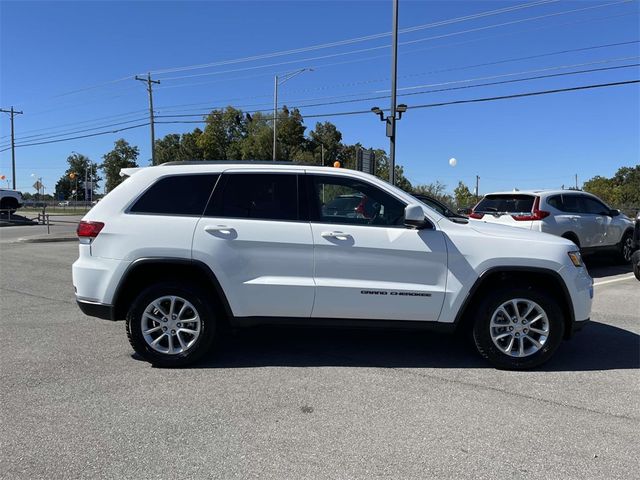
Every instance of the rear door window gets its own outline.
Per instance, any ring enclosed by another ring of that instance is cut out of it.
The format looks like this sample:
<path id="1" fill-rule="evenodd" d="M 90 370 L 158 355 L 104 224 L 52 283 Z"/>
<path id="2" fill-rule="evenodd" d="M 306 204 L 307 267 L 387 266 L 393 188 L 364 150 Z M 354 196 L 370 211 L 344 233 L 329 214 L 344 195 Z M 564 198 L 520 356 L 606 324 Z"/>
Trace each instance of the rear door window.
<path id="1" fill-rule="evenodd" d="M 201 174 L 197 175 L 177 175 L 161 178 L 148 189 L 133 205 L 129 210 L 130 213 L 143 214 L 172 215 L 201 216 L 219 177 L 219 174 Z"/>
<path id="2" fill-rule="evenodd" d="M 500 194 L 496 195 L 486 195 L 474 209 L 475 213 L 514 213 L 531 212 L 535 197 L 531 195 L 521 194 Z"/>
<path id="3" fill-rule="evenodd" d="M 224 173 L 221 183 L 207 209 L 206 216 L 271 220 L 297 221 L 301 219 L 298 197 L 298 178 L 297 174 L 281 173 Z"/>
<path id="4" fill-rule="evenodd" d="M 581 213 L 580 199 L 579 195 L 572 194 L 570 195 L 562 195 L 562 206 L 561 210 L 565 212 L 572 213 Z"/>

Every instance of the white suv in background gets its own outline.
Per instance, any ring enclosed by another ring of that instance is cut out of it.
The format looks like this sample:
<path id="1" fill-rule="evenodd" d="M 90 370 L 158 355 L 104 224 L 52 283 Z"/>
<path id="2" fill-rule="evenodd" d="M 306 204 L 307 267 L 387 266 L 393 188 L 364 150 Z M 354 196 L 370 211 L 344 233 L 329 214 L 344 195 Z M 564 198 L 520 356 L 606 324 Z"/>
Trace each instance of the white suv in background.
<path id="1" fill-rule="evenodd" d="M 534 367 L 548 360 L 563 340 L 586 323 L 590 315 L 593 287 L 575 244 L 567 240 L 539 233 L 476 223 L 464 219 L 444 217 L 403 191 L 369 175 L 345 169 L 270 163 L 187 162 L 123 171 L 130 176 L 87 213 L 78 226 L 79 258 L 73 265 L 73 283 L 80 308 L 88 315 L 114 320 L 126 319 L 127 334 L 134 350 L 156 366 L 181 366 L 195 361 L 206 352 L 223 327 L 238 327 L 262 324 L 284 324 L 429 328 L 442 331 L 466 330 L 472 335 L 479 353 L 499 368 L 523 369 Z M 355 197 L 349 208 L 326 208 Z"/>
<path id="2" fill-rule="evenodd" d="M 534 190 L 525 191 L 500 192 L 488 194 L 473 208 L 470 218 L 476 221 L 500 224 L 548 233 L 569 239 L 579 247 L 583 253 L 604 252 L 616 252 L 624 262 L 630 262 L 634 250 L 633 239 L 634 222 L 618 210 L 612 209 L 596 196 L 582 191 L 564 190 Z"/>

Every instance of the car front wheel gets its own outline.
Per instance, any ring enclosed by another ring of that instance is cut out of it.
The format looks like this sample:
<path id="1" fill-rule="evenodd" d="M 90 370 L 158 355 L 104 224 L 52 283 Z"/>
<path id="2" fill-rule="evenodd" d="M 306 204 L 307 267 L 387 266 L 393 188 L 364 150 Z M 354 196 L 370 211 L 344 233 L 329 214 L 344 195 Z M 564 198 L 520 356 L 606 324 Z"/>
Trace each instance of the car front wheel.
<path id="1" fill-rule="evenodd" d="M 200 359 L 210 348 L 214 338 L 216 322 L 214 313 L 203 292 L 193 286 L 168 282 L 152 286 L 143 291 L 133 303 L 127 315 L 126 322 L 127 334 L 131 345 L 138 354 L 155 366 L 168 367 L 179 367 L 188 365 Z"/>
<path id="2" fill-rule="evenodd" d="M 513 370 L 522 370 L 536 367 L 549 360 L 560 344 L 564 334 L 564 321 L 562 313 L 556 301 L 546 292 L 523 288 L 492 292 L 484 298 L 479 307 L 473 329 L 473 338 L 478 352 L 492 364 L 498 368 Z"/>

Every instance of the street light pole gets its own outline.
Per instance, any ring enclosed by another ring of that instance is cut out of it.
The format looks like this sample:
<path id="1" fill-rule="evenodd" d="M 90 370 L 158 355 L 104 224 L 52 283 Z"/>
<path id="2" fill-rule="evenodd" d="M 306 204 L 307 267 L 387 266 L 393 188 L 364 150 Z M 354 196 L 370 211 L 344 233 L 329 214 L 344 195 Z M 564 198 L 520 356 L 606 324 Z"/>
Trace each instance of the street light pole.
<path id="1" fill-rule="evenodd" d="M 274 80 L 274 102 L 273 125 L 273 145 L 272 160 L 276 161 L 277 133 L 277 124 L 278 102 L 278 87 L 294 77 L 306 71 L 313 71 L 313 68 L 303 68 L 298 70 L 291 72 L 286 73 L 281 76 L 275 75 Z"/>
<path id="2" fill-rule="evenodd" d="M 277 134 L 277 116 L 278 94 L 278 83 L 279 79 L 278 75 L 275 75 L 274 80 L 274 100 L 273 123 L 273 140 L 272 159 L 275 163 L 276 159 Z"/>
<path id="3" fill-rule="evenodd" d="M 393 39 L 391 69 L 391 103 L 389 121 L 391 121 L 389 139 L 390 137 L 390 149 L 389 184 L 395 185 L 395 151 L 396 129 L 396 97 L 397 67 L 398 28 L 398 8 L 399 0 L 393 0 L 393 6 L 392 35 Z"/>

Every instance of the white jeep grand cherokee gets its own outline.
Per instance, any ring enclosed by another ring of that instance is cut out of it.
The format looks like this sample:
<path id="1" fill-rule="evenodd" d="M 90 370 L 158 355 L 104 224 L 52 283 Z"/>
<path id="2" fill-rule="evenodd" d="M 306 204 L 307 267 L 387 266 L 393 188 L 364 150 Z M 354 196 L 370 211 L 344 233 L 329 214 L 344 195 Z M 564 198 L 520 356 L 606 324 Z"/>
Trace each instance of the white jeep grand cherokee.
<path id="1" fill-rule="evenodd" d="M 124 171 L 130 177 L 86 214 L 78 228 L 80 254 L 73 266 L 73 282 L 80 308 L 88 315 L 114 320 L 126 319 L 127 334 L 134 351 L 157 366 L 181 366 L 194 362 L 206 352 L 222 328 L 268 324 L 408 326 L 448 331 L 465 330 L 471 334 L 479 353 L 498 368 L 529 369 L 549 360 L 562 341 L 588 321 L 593 295 L 592 280 L 584 268 L 577 248 L 571 241 L 546 234 L 443 217 L 404 192 L 372 176 L 349 170 L 275 163 L 186 162 Z M 329 208 L 337 197 L 359 198 L 347 212 Z"/>

